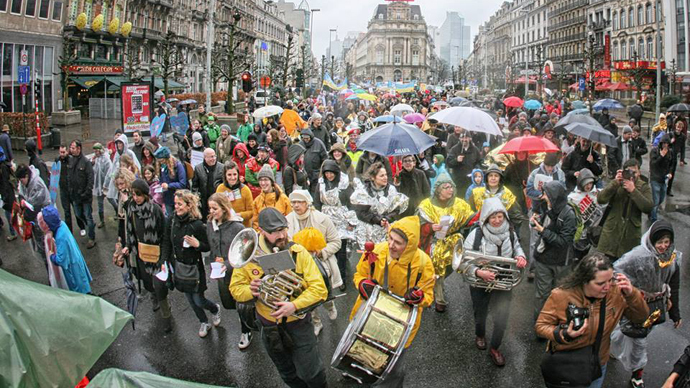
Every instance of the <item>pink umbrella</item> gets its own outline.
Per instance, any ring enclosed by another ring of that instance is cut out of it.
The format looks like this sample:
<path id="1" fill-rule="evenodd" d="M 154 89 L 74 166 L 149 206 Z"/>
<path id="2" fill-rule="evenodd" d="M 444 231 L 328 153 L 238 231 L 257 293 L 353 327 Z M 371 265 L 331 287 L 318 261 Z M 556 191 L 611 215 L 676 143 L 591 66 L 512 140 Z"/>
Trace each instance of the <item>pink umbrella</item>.
<path id="1" fill-rule="evenodd" d="M 414 124 L 419 122 L 423 122 L 427 119 L 426 118 L 423 114 L 419 113 L 411 113 L 404 116 L 404 120 L 408 123 L 410 124 Z"/>

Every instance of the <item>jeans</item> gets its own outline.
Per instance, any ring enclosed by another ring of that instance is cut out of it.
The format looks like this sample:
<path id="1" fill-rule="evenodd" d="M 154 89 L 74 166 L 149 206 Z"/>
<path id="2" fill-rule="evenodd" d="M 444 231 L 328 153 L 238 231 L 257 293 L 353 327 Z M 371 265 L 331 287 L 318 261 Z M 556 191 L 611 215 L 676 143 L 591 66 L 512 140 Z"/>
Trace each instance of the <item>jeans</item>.
<path id="1" fill-rule="evenodd" d="M 99 195 L 95 198 L 97 198 L 98 212 L 99 219 L 101 223 L 105 223 L 104 210 L 104 203 L 105 195 Z"/>
<path id="2" fill-rule="evenodd" d="M 92 203 L 90 200 L 85 202 L 73 202 L 72 205 L 75 211 L 75 216 L 79 224 L 80 219 L 81 222 L 86 224 L 87 228 L 87 235 L 90 240 L 95 240 L 95 226 L 92 215 Z"/>
<path id="3" fill-rule="evenodd" d="M 651 183 L 653 202 L 654 206 L 651 212 L 650 217 L 650 221 L 653 222 L 657 220 L 657 215 L 658 209 L 665 199 L 666 195 L 666 183 L 664 182 L 662 183 L 652 180 Z"/>
<path id="4" fill-rule="evenodd" d="M 71 209 L 72 203 L 70 199 L 69 193 L 65 190 L 60 190 L 60 199 L 64 215 L 64 222 L 72 232 L 72 216 Z M 76 217 L 78 225 L 80 229 L 84 229 L 85 224 L 84 224 L 83 220 Z"/>
<path id="5" fill-rule="evenodd" d="M 338 266 L 342 280 L 345 285 L 347 281 L 347 270 L 348 262 L 347 251 L 347 247 L 348 239 L 341 239 L 341 247 L 339 251 L 335 254 L 337 261 Z"/>
<path id="6" fill-rule="evenodd" d="M 118 208 L 118 202 L 116 199 L 112 198 L 106 197 L 108 201 L 111 205 L 112 206 L 115 213 L 117 216 Z"/>
<path id="7" fill-rule="evenodd" d="M 535 277 L 534 281 L 535 285 L 535 306 L 534 315 L 535 321 L 538 316 L 544 304 L 550 295 L 551 291 L 556 287 L 559 280 L 567 274 L 569 266 L 563 265 L 554 265 L 544 264 L 534 260 L 535 264 L 535 269 L 534 271 Z"/>
<path id="8" fill-rule="evenodd" d="M 317 339 L 314 333 L 314 329 L 309 318 L 301 320 L 282 325 L 280 329 L 276 326 L 266 326 L 262 324 L 260 329 L 262 341 L 266 350 L 276 367 L 284 383 L 292 388 L 302 388 L 327 387 L 326 372 L 319 353 Z M 278 331 L 283 329 L 290 338 L 293 345 L 287 347 Z"/>
<path id="9" fill-rule="evenodd" d="M 218 306 L 216 304 L 205 298 L 203 292 L 199 293 L 184 293 L 187 299 L 195 314 L 201 323 L 208 323 L 208 319 L 204 309 L 209 310 L 211 313 L 216 314 L 219 312 Z"/>
<path id="10" fill-rule="evenodd" d="M 607 368 L 607 364 L 601 366 L 602 376 L 596 380 L 591 383 L 588 388 L 601 388 L 605 379 Z"/>
<path id="11" fill-rule="evenodd" d="M 17 234 L 12 226 L 12 212 L 7 210 L 5 210 L 5 215 L 7 220 L 7 224 L 9 229 L 10 236 L 13 236 Z"/>
<path id="12" fill-rule="evenodd" d="M 512 299 L 512 291 L 497 291 L 487 292 L 483 289 L 470 286 L 470 293 L 474 312 L 475 326 L 475 335 L 478 337 L 486 337 L 486 320 L 488 315 L 490 303 L 493 301 L 491 308 L 492 319 L 494 327 L 490 345 L 492 349 L 498 349 L 501 344 L 507 326 L 510 309 L 510 303 Z"/>

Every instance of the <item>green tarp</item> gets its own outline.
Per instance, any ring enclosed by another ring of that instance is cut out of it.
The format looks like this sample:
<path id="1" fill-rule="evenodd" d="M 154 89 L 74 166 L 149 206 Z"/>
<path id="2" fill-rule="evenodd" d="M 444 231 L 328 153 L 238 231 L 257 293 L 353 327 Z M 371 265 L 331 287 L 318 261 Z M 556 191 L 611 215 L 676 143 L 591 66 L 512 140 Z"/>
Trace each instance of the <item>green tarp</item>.
<path id="1" fill-rule="evenodd" d="M 145 372 L 133 372 L 116 369 L 107 369 L 102 371 L 96 376 L 91 381 L 87 388 L 219 388 L 218 386 L 214 386 L 178 380 L 172 378 L 164 377 Z"/>
<path id="2" fill-rule="evenodd" d="M 63 290 L 28 281 L 0 269 L 0 387 L 74 387 L 85 375 L 118 335 L 127 322 L 134 318 L 130 314 L 98 297 Z"/>
<path id="3" fill-rule="evenodd" d="M 69 79 L 75 83 L 86 89 L 89 89 L 94 86 L 101 82 L 106 77 L 102 76 L 71 76 Z"/>

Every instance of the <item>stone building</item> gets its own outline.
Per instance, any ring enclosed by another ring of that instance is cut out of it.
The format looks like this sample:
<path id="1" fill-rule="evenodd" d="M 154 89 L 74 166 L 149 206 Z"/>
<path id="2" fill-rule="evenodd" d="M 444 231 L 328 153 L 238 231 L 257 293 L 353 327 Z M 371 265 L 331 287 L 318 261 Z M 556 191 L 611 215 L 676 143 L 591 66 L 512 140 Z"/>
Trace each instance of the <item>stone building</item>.
<path id="1" fill-rule="evenodd" d="M 577 69 L 584 69 L 585 58 L 584 51 L 586 46 L 587 36 L 587 8 L 590 0 L 556 0 L 549 2 L 548 19 L 548 58 L 555 62 L 562 62 Z"/>

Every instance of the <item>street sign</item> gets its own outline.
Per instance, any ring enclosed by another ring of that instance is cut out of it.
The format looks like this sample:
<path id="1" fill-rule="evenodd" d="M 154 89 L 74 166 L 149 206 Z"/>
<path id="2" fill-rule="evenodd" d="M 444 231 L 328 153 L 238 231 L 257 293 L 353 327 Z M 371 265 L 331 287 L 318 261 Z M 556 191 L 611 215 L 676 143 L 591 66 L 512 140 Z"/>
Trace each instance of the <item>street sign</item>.
<path id="1" fill-rule="evenodd" d="M 27 84 L 23 83 L 24 84 L 20 84 L 20 92 L 22 96 L 26 95 L 28 90 L 28 88 Z"/>
<path id="2" fill-rule="evenodd" d="M 586 83 L 584 78 L 579 78 L 579 89 L 580 91 L 584 91 L 586 87 Z"/>
<path id="3" fill-rule="evenodd" d="M 19 64 L 20 66 L 24 66 L 28 65 L 28 51 L 26 50 L 21 50 L 20 53 L 20 59 Z"/>
<path id="4" fill-rule="evenodd" d="M 260 79 L 260 84 L 263 89 L 268 88 L 271 84 L 271 78 L 268 76 L 262 76 Z"/>
<path id="5" fill-rule="evenodd" d="M 25 65 L 22 65 L 18 66 L 18 83 L 22 84 L 26 84 L 30 83 L 31 78 L 30 77 L 30 67 Z"/>

